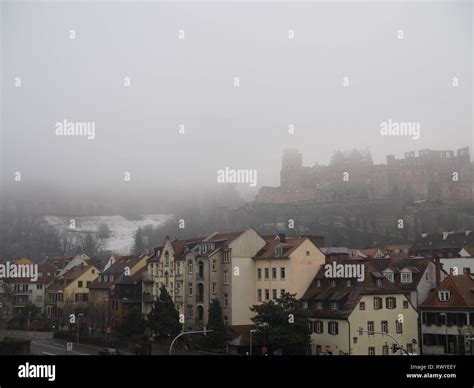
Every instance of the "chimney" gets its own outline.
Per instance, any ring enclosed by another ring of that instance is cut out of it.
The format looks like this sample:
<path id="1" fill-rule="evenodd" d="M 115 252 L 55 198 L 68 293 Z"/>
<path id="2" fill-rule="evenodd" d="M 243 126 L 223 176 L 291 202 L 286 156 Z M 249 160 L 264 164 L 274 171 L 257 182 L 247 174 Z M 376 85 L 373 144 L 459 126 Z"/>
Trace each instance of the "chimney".
<path id="1" fill-rule="evenodd" d="M 440 259 L 437 255 L 434 259 L 435 263 L 435 273 L 436 283 L 436 287 L 437 289 L 440 285 L 441 281 L 441 266 Z"/>
<path id="2" fill-rule="evenodd" d="M 281 243 L 285 243 L 286 241 L 286 234 L 282 233 L 278 234 L 279 239 Z"/>

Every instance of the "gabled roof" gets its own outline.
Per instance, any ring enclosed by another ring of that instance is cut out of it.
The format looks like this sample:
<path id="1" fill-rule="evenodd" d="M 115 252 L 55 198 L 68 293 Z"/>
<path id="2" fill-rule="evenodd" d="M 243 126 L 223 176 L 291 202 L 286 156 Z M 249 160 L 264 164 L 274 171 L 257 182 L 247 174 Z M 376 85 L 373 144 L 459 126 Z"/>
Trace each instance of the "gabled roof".
<path id="1" fill-rule="evenodd" d="M 329 278 L 325 277 L 325 265 L 321 266 L 313 281 L 301 299 L 308 302 L 311 317 L 347 318 L 355 307 L 362 295 L 373 294 L 406 294 L 417 289 L 419 283 L 427 267 L 431 262 L 429 258 L 415 259 L 364 259 L 344 258 L 342 259 L 327 259 L 327 265 L 334 261 L 338 264 L 351 264 L 364 265 L 364 280 L 360 282 L 356 279 L 338 278 Z M 400 274 L 394 271 L 394 282 L 389 281 L 382 273 L 386 269 L 404 268 L 409 267 L 416 268 L 416 271 L 412 272 L 412 283 L 402 283 Z M 338 301 L 339 305 L 337 310 L 331 310 L 329 304 L 332 301 Z M 323 301 L 326 305 L 321 309 L 316 309 L 316 301 Z M 350 279 L 350 285 L 346 282 Z"/>
<path id="2" fill-rule="evenodd" d="M 474 309 L 474 275 L 470 274 L 468 275 L 448 275 L 443 281 L 437 289 L 432 291 L 425 301 L 420 306 L 420 308 L 425 309 L 435 308 L 436 309 Z M 449 290 L 451 295 L 449 300 L 445 302 L 440 302 L 438 292 L 442 290 Z"/>
<path id="3" fill-rule="evenodd" d="M 95 269 L 99 273 L 96 268 L 92 265 L 81 265 L 73 267 L 55 280 L 48 288 L 49 291 L 56 290 L 60 290 L 65 288 L 74 281 L 81 277 L 85 273 L 91 269 Z"/>
<path id="4" fill-rule="evenodd" d="M 262 259 L 288 259 L 291 254 L 306 240 L 311 241 L 306 237 L 287 237 L 283 243 L 279 239 L 275 239 L 268 242 L 253 258 L 257 260 Z M 281 254 L 277 254 L 277 247 L 281 248 Z"/>

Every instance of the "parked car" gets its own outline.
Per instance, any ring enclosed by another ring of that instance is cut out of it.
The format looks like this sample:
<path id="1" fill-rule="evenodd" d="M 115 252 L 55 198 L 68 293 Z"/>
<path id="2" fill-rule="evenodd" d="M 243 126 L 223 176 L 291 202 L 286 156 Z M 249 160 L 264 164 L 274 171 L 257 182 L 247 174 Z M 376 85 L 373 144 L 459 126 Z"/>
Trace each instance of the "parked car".
<path id="1" fill-rule="evenodd" d="M 99 355 L 120 355 L 120 353 L 117 349 L 113 348 L 104 348 L 99 351 Z"/>

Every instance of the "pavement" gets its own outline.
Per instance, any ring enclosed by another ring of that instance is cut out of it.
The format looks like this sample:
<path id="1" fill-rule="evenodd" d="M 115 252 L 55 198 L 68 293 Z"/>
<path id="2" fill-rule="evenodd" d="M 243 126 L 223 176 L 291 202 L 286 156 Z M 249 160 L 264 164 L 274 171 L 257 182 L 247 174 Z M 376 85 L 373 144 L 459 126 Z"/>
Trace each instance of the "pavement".
<path id="1" fill-rule="evenodd" d="M 31 345 L 30 350 L 32 355 L 98 355 L 99 351 L 104 348 L 85 344 L 80 344 L 72 343 L 72 350 L 67 351 L 67 343 L 70 341 L 59 339 L 54 339 L 51 332 L 31 332 L 12 330 L 0 330 L 0 338 L 7 337 L 21 338 L 31 340 Z M 132 354 L 130 353 L 119 350 L 123 354 Z"/>

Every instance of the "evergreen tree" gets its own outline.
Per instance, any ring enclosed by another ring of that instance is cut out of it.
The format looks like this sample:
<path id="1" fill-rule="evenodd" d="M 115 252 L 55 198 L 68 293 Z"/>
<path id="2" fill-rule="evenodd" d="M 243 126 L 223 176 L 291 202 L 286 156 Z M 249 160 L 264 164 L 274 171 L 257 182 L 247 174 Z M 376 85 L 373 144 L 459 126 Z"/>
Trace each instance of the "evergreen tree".
<path id="1" fill-rule="evenodd" d="M 204 345 L 207 349 L 212 350 L 220 350 L 225 348 L 228 337 L 227 329 L 225 325 L 222 313 L 222 309 L 220 303 L 218 299 L 212 299 L 209 309 L 209 317 L 207 327 L 208 330 L 212 330 L 212 332 L 207 334 L 204 341 Z"/>
<path id="2" fill-rule="evenodd" d="M 153 333 L 162 339 L 176 336 L 182 329 L 182 325 L 179 321 L 179 313 L 174 304 L 174 303 L 165 287 L 161 287 L 160 290 L 160 296 L 155 302 L 152 310 L 148 315 L 148 324 Z"/>
<path id="3" fill-rule="evenodd" d="M 258 329 L 257 338 L 258 343 L 268 346 L 274 349 L 282 349 L 285 354 L 305 354 L 310 342 L 310 334 L 309 321 L 299 302 L 295 297 L 295 294 L 286 293 L 276 300 L 276 302 L 272 300 L 261 304 L 252 306 L 251 311 L 256 313 L 255 317 L 251 319 L 256 325 Z"/>

